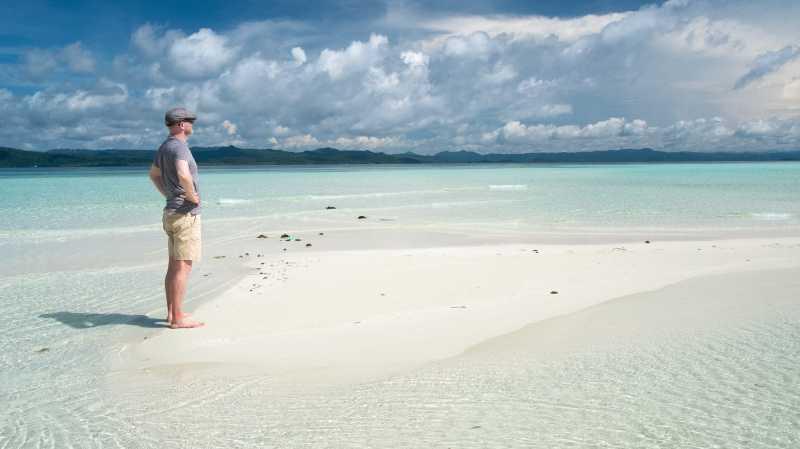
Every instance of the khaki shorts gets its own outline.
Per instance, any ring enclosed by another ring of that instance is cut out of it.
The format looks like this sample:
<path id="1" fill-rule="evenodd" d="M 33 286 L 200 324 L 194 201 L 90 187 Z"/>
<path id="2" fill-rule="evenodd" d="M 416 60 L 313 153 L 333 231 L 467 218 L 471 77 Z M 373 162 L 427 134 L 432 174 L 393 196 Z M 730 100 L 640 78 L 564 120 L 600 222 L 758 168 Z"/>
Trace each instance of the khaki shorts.
<path id="1" fill-rule="evenodd" d="M 199 261 L 201 258 L 201 220 L 200 215 L 183 214 L 172 211 L 165 210 L 163 216 L 163 228 L 168 237 L 168 251 L 170 259 Z"/>

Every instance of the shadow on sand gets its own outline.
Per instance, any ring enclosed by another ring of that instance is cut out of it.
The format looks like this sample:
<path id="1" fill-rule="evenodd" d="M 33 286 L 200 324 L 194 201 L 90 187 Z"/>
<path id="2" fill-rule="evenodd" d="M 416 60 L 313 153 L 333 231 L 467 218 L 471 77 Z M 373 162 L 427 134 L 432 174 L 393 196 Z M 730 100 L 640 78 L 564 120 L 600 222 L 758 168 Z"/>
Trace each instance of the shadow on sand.
<path id="1" fill-rule="evenodd" d="M 107 314 L 66 312 L 57 312 L 39 315 L 43 318 L 53 319 L 73 328 L 80 329 L 84 329 L 110 325 L 124 325 L 137 326 L 147 328 L 164 328 L 168 326 L 165 320 L 152 318 L 145 315 L 133 315 L 113 313 Z"/>

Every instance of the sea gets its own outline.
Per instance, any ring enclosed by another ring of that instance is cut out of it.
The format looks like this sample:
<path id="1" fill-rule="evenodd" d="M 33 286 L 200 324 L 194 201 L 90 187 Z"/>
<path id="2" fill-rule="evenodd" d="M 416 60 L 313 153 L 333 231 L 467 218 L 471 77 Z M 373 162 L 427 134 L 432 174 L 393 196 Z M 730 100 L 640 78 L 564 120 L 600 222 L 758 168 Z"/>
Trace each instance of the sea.
<path id="1" fill-rule="evenodd" d="M 534 338 L 543 328 L 527 330 L 530 351 L 497 354 L 495 359 L 463 357 L 365 384 L 317 388 L 273 384 L 265 377 L 226 379 L 193 378 L 186 381 L 136 385 L 110 368 L 124 341 L 164 326 L 153 318 L 163 307 L 163 279 L 166 257 L 160 219 L 163 202 L 142 168 L 32 168 L 0 170 L 0 399 L 0 448 L 357 447 L 615 447 L 708 447 L 781 448 L 800 447 L 800 306 L 796 298 L 771 298 L 767 312 L 748 302 L 732 322 L 696 319 L 709 309 L 670 324 L 671 331 L 649 333 L 646 343 L 630 349 L 622 338 L 552 354 Z M 583 239 L 650 235 L 665 238 L 800 236 L 800 162 L 758 163 L 505 165 L 501 164 L 399 166 L 200 167 L 200 191 L 203 203 L 204 248 L 223 248 L 233 240 L 264 234 L 370 229 L 450 232 L 459 235 L 489 235 L 507 242 L 541 236 Z M 587 318 L 579 314 L 550 325 L 565 332 Z M 188 296 L 210 290 L 195 277 Z M 608 307 L 647 307 L 623 303 L 584 313 L 610 313 Z M 758 276 L 746 285 L 757 286 L 770 281 Z"/>

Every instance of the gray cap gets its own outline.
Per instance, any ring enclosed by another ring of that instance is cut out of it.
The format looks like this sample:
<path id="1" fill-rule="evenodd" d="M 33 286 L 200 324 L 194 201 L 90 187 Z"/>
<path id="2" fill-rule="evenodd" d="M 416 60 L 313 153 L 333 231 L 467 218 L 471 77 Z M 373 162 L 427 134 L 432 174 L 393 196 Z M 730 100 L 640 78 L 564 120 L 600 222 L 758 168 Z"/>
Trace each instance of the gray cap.
<path id="1" fill-rule="evenodd" d="M 182 107 L 179 107 L 168 110 L 165 115 L 165 124 L 168 126 L 178 123 L 182 121 L 193 121 L 197 118 L 196 114 Z"/>

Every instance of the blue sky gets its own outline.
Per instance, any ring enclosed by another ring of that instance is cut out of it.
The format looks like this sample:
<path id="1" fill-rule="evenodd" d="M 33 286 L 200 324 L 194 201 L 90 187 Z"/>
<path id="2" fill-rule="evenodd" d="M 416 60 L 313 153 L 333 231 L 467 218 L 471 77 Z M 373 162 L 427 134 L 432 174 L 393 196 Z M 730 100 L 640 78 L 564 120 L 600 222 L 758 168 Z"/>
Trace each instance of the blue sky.
<path id="1" fill-rule="evenodd" d="M 324 146 L 391 152 L 413 151 L 423 153 L 462 149 L 483 152 L 573 151 L 647 146 L 666 150 L 762 150 L 800 148 L 800 2 L 785 0 L 746 1 L 730 0 L 609 1 L 359 1 L 317 2 L 257 1 L 30 2 L 0 6 L 0 145 L 39 150 L 53 148 L 154 148 L 166 133 L 161 123 L 164 109 L 180 104 L 197 110 L 200 118 L 192 144 L 300 150 Z"/>

